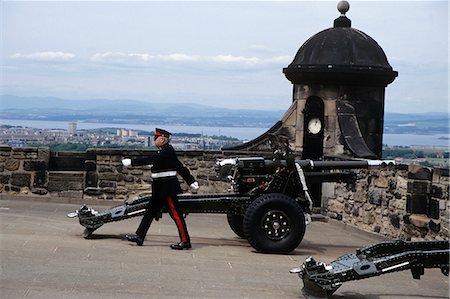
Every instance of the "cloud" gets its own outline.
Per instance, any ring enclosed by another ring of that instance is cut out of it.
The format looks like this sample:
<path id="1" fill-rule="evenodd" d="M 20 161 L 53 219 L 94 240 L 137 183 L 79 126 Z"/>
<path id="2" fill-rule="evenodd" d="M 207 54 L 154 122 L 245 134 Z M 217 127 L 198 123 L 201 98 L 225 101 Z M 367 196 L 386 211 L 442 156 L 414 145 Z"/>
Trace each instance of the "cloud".
<path id="1" fill-rule="evenodd" d="M 288 64 L 293 57 L 287 56 L 277 56 L 266 58 L 226 55 L 221 54 L 210 56 L 192 55 L 181 53 L 164 54 L 154 55 L 143 53 L 103 52 L 105 53 L 97 53 L 91 57 L 91 61 L 105 65 L 128 67 L 158 67 L 163 68 L 166 66 L 171 68 L 178 67 L 185 67 L 187 66 L 204 69 L 249 69 L 257 70 L 281 64 Z"/>
<path id="2" fill-rule="evenodd" d="M 249 50 L 250 50 L 257 53 L 266 54 L 272 54 L 277 52 L 277 51 L 264 45 L 256 44 L 249 46 Z"/>
<path id="3" fill-rule="evenodd" d="M 38 52 L 29 54 L 25 54 L 17 53 L 10 56 L 11 59 L 20 60 L 34 61 L 49 62 L 66 62 L 71 60 L 75 58 L 75 54 L 71 53 L 62 52 L 58 51 L 59 52 L 46 51 L 48 52 Z"/>

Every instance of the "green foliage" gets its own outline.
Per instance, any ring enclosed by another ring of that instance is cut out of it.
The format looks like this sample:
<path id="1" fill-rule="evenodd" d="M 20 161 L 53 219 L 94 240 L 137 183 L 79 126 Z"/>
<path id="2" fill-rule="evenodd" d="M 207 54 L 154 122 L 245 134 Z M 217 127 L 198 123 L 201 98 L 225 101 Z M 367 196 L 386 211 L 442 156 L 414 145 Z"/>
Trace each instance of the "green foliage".
<path id="1" fill-rule="evenodd" d="M 384 148 L 383 151 L 383 159 L 388 159 L 401 158 L 410 159 L 423 158 L 425 154 L 421 151 L 416 151 L 409 148 L 401 147 L 396 147 L 392 148 Z"/>
<path id="2" fill-rule="evenodd" d="M 51 151 L 55 151 L 60 152 L 64 151 L 77 152 L 83 152 L 87 150 L 89 148 L 94 147 L 90 144 L 76 143 L 56 143 L 46 144 L 38 143 L 34 143 L 29 145 L 29 146 L 34 147 L 49 147 Z"/>
<path id="3" fill-rule="evenodd" d="M 92 144 L 84 143 L 56 143 L 46 144 L 38 143 L 29 144 L 30 147 L 49 147 L 50 151 L 61 152 L 67 151 L 74 152 L 84 152 L 90 148 L 96 148 L 119 149 L 134 149 L 138 148 L 142 149 L 147 148 L 142 145 L 131 144 L 109 144 L 97 146 Z"/>

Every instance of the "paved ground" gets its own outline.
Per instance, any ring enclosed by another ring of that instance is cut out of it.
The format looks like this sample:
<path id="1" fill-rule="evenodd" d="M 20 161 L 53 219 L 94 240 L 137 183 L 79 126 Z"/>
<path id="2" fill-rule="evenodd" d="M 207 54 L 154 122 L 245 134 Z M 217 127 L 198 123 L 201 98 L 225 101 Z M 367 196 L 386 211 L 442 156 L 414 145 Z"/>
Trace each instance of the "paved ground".
<path id="1" fill-rule="evenodd" d="M 67 204 L 14 199 L 10 200 L 1 199 L 0 203 L 1 279 L 1 298 L 219 298 L 303 298 L 301 291 L 302 283 L 297 275 L 289 274 L 289 269 L 300 265 L 308 255 L 313 255 L 317 260 L 327 262 L 378 240 L 372 236 L 334 222 L 315 222 L 308 227 L 305 237 L 299 248 L 289 255 L 256 254 L 245 240 L 238 239 L 229 228 L 224 215 L 209 215 L 203 214 L 189 215 L 187 221 L 194 248 L 189 251 L 174 251 L 167 247 L 178 239 L 175 227 L 168 216 L 154 223 L 143 247 L 138 247 L 124 240 L 122 235 L 134 231 L 138 224 L 138 218 L 108 224 L 98 230 L 95 239 L 85 240 L 81 235 L 83 230 L 76 219 L 67 219 L 66 214 L 78 208 L 79 204 Z M 448 298 L 449 280 L 436 269 L 427 270 L 421 280 L 413 280 L 409 272 L 402 272 L 345 284 L 335 293 L 334 298 Z M 93 206 L 100 211 L 106 206 Z"/>

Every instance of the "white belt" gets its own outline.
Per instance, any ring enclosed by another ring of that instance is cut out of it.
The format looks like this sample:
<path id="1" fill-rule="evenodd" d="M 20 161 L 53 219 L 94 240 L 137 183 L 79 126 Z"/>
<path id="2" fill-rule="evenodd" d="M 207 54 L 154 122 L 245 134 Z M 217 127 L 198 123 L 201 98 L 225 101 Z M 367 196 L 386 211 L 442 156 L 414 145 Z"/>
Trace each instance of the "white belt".
<path id="1" fill-rule="evenodd" d="M 177 175 L 177 172 L 175 171 L 163 171 L 165 172 L 152 173 L 152 178 L 161 178 L 175 176 Z"/>

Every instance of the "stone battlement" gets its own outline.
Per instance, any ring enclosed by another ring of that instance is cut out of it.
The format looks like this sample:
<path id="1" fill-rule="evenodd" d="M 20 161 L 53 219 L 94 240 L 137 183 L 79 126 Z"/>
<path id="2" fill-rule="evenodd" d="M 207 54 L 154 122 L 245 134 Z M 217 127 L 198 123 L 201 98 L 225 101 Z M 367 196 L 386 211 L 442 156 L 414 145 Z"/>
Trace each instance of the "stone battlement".
<path id="1" fill-rule="evenodd" d="M 354 171 L 359 179 L 353 184 L 331 183 L 323 183 L 322 207 L 319 213 L 365 230 L 377 233 L 390 238 L 449 239 L 449 213 L 450 209 L 449 192 L 449 170 L 442 168 L 427 168 L 414 165 L 399 165 L 392 167 L 366 169 Z M 17 195 L 33 195 L 41 197 L 59 198 L 63 201 L 68 199 L 89 200 L 121 201 L 134 198 L 145 193 L 151 192 L 151 176 L 150 167 L 123 167 L 121 160 L 125 157 L 144 155 L 150 151 L 142 150 L 124 150 L 92 149 L 85 152 L 52 152 L 47 148 L 22 148 L 0 147 L 0 194 Z M 217 159 L 229 157 L 256 156 L 264 156 L 271 157 L 270 153 L 234 151 L 179 151 L 178 155 L 181 161 L 189 168 L 200 184 L 200 193 L 222 193 L 228 191 L 229 183 L 221 180 L 217 177 L 215 165 Z M 182 187 L 184 191 L 188 191 L 188 187 L 183 181 Z"/>

